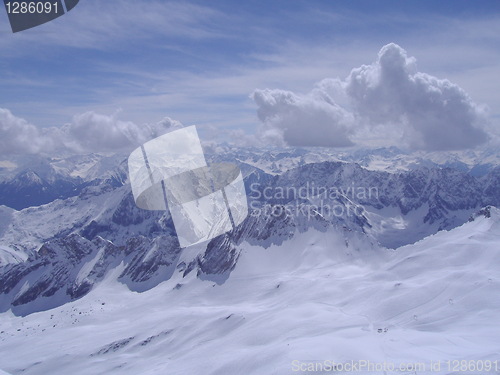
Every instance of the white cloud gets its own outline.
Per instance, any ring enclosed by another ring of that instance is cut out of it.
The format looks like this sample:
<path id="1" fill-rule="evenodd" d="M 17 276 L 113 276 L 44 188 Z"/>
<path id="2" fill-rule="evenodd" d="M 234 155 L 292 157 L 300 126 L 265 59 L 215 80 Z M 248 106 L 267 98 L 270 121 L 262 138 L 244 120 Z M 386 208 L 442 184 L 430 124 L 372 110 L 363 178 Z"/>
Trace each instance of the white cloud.
<path id="1" fill-rule="evenodd" d="M 251 96 L 258 106 L 258 117 L 265 125 L 260 132 L 261 137 L 274 143 L 282 140 L 292 146 L 336 146 L 340 147 L 353 145 L 349 138 L 351 117 L 348 112 L 339 106 L 325 93 L 315 91 L 309 95 L 297 95 L 290 91 L 265 89 L 267 90 L 256 90 Z"/>
<path id="2" fill-rule="evenodd" d="M 168 131 L 183 126 L 178 122 L 167 117 L 157 123 L 139 125 L 132 122 L 119 120 L 116 114 L 109 116 L 92 112 L 88 112 L 74 116 L 72 122 L 60 128 L 55 127 L 39 129 L 34 125 L 30 124 L 23 119 L 16 117 L 8 109 L 0 109 L 0 154 L 28 154 L 39 153 L 52 154 L 56 152 L 76 153 L 99 152 L 127 152 L 147 141 L 156 137 Z"/>
<path id="3" fill-rule="evenodd" d="M 139 125 L 132 122 L 119 120 L 116 115 L 109 116 L 92 112 L 88 112 L 74 116 L 73 121 L 69 124 L 62 127 L 60 131 L 62 140 L 66 147 L 81 152 L 93 151 L 97 152 L 131 150 L 141 144 L 157 136 L 174 127 L 181 126 L 177 121 L 166 118 L 155 124 L 147 124 Z"/>
<path id="4" fill-rule="evenodd" d="M 44 147 L 49 145 L 50 139 L 46 138 L 38 128 L 24 120 L 13 115 L 9 110 L 0 108 L 0 153 L 4 154 L 19 153 L 36 153 L 41 151 Z"/>
<path id="5" fill-rule="evenodd" d="M 258 115 L 263 124 L 258 134 L 265 140 L 270 134 L 292 146 L 350 146 L 353 142 L 366 143 L 382 137 L 389 144 L 427 150 L 447 150 L 472 148 L 487 141 L 485 109 L 475 103 L 463 89 L 447 80 L 438 78 L 417 71 L 415 58 L 407 56 L 406 51 L 392 42 L 381 49 L 375 62 L 352 70 L 346 80 L 328 79 L 321 81 L 313 91 L 306 95 L 299 95 L 284 90 L 256 90 L 252 96 L 258 107 Z"/>
<path id="6" fill-rule="evenodd" d="M 356 113 L 365 118 L 373 125 L 384 124 L 393 124 L 395 128 L 402 127 L 404 134 L 403 142 L 414 149 L 440 150 L 461 149 L 473 147 L 485 142 L 487 138 L 486 132 L 479 127 L 486 122 L 486 117 L 483 109 L 472 101 L 468 94 L 458 86 L 445 79 L 439 79 L 425 73 L 417 72 L 415 59 L 407 57 L 406 51 L 394 44 L 388 44 L 380 50 L 377 62 L 354 69 L 344 83 L 346 92 L 351 99 Z"/>

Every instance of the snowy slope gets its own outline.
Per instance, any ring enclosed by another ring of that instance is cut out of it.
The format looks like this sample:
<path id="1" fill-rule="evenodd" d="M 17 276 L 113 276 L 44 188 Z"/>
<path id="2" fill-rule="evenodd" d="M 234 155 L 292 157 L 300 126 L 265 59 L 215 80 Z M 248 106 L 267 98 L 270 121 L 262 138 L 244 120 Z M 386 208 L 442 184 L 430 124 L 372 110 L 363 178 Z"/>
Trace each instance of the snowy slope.
<path id="1" fill-rule="evenodd" d="M 13 183 L 25 187 L 76 178 L 86 183 L 74 196 L 18 211 L 0 205 L 0 368 L 14 374 L 159 374 L 292 374 L 292 361 L 365 359 L 399 361 L 464 358 L 491 359 L 499 352 L 498 329 L 490 323 L 499 317 L 499 217 L 497 208 L 485 210 L 471 222 L 466 222 L 472 212 L 486 205 L 500 206 L 500 170 L 497 153 L 480 152 L 424 155 L 408 154 L 396 149 L 360 150 L 353 152 L 327 152 L 323 150 L 230 150 L 211 156 L 211 161 L 240 160 L 252 209 L 292 207 L 292 216 L 254 215 L 233 232 L 197 247 L 180 252 L 169 213 L 138 210 L 130 192 L 121 156 L 90 155 L 32 163 L 33 171 L 11 170 Z M 321 200 L 313 195 L 278 197 L 280 189 L 305 187 L 307 183 L 320 187 L 348 189 L 338 196 L 326 199 L 327 205 L 362 207 L 361 213 L 337 216 L 316 211 L 311 218 L 299 212 L 297 204 L 318 205 Z M 348 188 L 378 189 L 375 197 L 354 197 Z M 264 189 L 273 197 L 254 197 Z M 376 243 L 399 249 L 388 251 Z"/>
<path id="2" fill-rule="evenodd" d="M 144 293 L 132 293 L 123 285 L 115 282 L 119 269 L 89 294 L 79 300 L 51 310 L 33 314 L 24 318 L 13 316 L 9 311 L 0 315 L 0 368 L 15 374 L 146 374 L 202 374 L 211 375 L 242 374 L 293 374 L 293 363 L 331 360 L 342 363 L 352 360 L 367 360 L 375 362 L 421 362 L 429 364 L 431 360 L 498 360 L 500 327 L 497 323 L 500 312 L 500 247 L 500 214 L 498 209 L 491 208 L 471 221 L 450 231 L 440 232 L 415 244 L 392 251 L 377 248 L 366 242 L 366 238 L 351 234 L 348 240 L 336 230 L 321 232 L 311 229 L 283 243 L 266 249 L 246 243 L 233 273 L 222 285 L 198 279 L 192 274 L 185 278 L 177 271 L 171 279 Z M 434 373 L 452 373 L 443 369 Z M 430 371 L 412 371 L 419 374 Z"/>
<path id="3" fill-rule="evenodd" d="M 55 307 L 81 297 L 89 292 L 120 264 L 124 267 L 119 279 L 133 291 L 145 291 L 170 278 L 173 267 L 179 266 L 185 274 L 195 273 L 201 278 L 224 282 L 233 270 L 241 253 L 241 242 L 265 247 L 276 246 L 312 228 L 322 231 L 329 229 L 359 233 L 384 246 L 394 248 L 417 241 L 439 231 L 453 228 L 466 222 L 471 213 L 485 205 L 500 205 L 500 175 L 494 171 L 479 179 L 452 169 L 420 169 L 398 174 L 369 171 L 355 164 L 325 162 L 304 165 L 274 177 L 256 169 L 247 170 L 246 180 L 251 216 L 229 236 L 223 236 L 200 247 L 191 259 L 177 261 L 178 247 L 172 221 L 168 212 L 140 210 L 135 204 L 128 185 L 116 185 L 113 179 L 100 180 L 98 184 L 86 187 L 78 196 L 18 211 L 4 207 L 0 209 L 0 299 L 0 312 L 12 308 L 15 314 L 22 315 Z M 313 186 L 344 189 L 340 194 L 322 198 L 313 191 L 305 191 Z M 348 191 L 357 187 L 366 191 L 376 186 L 377 196 L 355 196 Z M 322 211 L 318 208 L 324 204 L 335 209 Z M 291 191 L 281 196 L 279 191 Z"/>
<path id="4" fill-rule="evenodd" d="M 0 212 L 0 225 L 3 219 L 3 233 L 0 226 L 1 237 L 0 244 L 7 246 L 14 245 L 28 252 L 36 250 L 46 241 L 53 238 L 62 237 L 72 232 L 75 228 L 79 228 L 99 217 L 107 211 L 115 208 L 123 197 L 128 192 L 125 188 L 112 190 L 105 187 L 89 187 L 78 196 L 52 202 L 49 204 L 36 207 L 32 207 L 19 211 Z"/>
<path id="5" fill-rule="evenodd" d="M 9 264 L 16 264 L 21 263 L 27 260 L 28 256 L 23 252 L 9 247 L 3 246 L 0 245 L 0 266 L 3 266 Z"/>

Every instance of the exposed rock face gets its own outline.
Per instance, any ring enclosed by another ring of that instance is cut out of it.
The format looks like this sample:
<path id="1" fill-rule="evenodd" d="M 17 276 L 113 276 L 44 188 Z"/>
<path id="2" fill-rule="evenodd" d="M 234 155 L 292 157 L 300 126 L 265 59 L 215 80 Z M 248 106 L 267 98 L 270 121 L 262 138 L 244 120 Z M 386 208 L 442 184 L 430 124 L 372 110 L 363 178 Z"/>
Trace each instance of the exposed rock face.
<path id="1" fill-rule="evenodd" d="M 176 239 L 170 236 L 162 236 L 151 240 L 141 236 L 130 238 L 124 246 L 118 246 L 97 236 L 92 242 L 75 233 L 64 238 L 51 240 L 45 244 L 25 262 L 6 266 L 2 270 L 0 286 L 0 294 L 2 298 L 2 310 L 7 310 L 11 304 L 14 312 L 24 314 L 60 305 L 85 295 L 113 269 L 123 268 L 117 280 L 126 284 L 131 290 L 142 291 L 153 287 L 162 281 L 168 279 L 174 271 L 180 251 Z"/>
<path id="2" fill-rule="evenodd" d="M 123 173 L 95 181 L 80 190 L 79 196 L 16 212 L 0 210 L 0 244 L 27 253 L 27 259 L 17 258 L 15 262 L 0 265 L 0 312 L 12 308 L 14 313 L 23 315 L 57 306 L 82 297 L 114 270 L 118 273 L 118 279 L 132 290 L 140 292 L 147 290 L 172 277 L 175 271 L 223 284 L 237 264 L 243 243 L 264 247 L 282 244 L 296 235 L 312 228 L 321 232 L 333 230 L 364 237 L 373 242 L 384 241 L 383 235 L 378 238 L 376 213 L 393 210 L 403 217 L 414 215 L 414 221 L 431 228 L 423 236 L 440 229 L 448 229 L 461 224 L 475 211 L 486 206 L 500 206 L 500 168 L 494 168 L 486 175 L 478 177 L 452 169 L 422 168 L 407 172 L 391 173 L 367 170 L 358 165 L 339 162 L 323 162 L 312 164 L 305 164 L 278 175 L 272 175 L 247 165 L 243 166 L 251 212 L 248 218 L 234 230 L 210 241 L 202 252 L 192 259 L 179 262 L 182 250 L 179 246 L 172 221 L 168 212 L 140 210 L 135 204 L 128 185 L 123 185 Z M 341 214 L 321 211 L 321 203 L 343 209 Z M 331 188 L 336 194 L 321 196 L 315 188 Z M 25 176 L 34 183 L 38 183 L 36 176 Z M 485 208 L 480 214 L 488 216 L 489 209 Z M 467 213 L 464 218 L 456 213 Z M 346 234 L 346 247 L 349 241 Z"/>

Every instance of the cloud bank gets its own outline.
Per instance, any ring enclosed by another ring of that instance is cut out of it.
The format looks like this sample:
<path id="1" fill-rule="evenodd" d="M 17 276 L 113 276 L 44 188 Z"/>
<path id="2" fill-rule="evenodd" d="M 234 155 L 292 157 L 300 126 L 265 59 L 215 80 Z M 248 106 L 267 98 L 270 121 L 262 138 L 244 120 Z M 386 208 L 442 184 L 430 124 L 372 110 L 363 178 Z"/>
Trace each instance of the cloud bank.
<path id="1" fill-rule="evenodd" d="M 263 125 L 259 130 L 259 137 L 264 140 L 296 146 L 323 146 L 336 147 L 357 144 L 368 144 L 374 140 L 415 150 L 455 150 L 472 148 L 486 142 L 489 138 L 485 128 L 487 117 L 483 107 L 475 103 L 463 89 L 447 80 L 437 78 L 417 70 L 415 58 L 407 56 L 406 51 L 392 42 L 381 49 L 375 62 L 352 70 L 346 80 L 326 79 L 318 83 L 310 93 L 302 95 L 283 90 L 255 90 L 251 96 L 257 105 L 257 114 Z"/>
<path id="2" fill-rule="evenodd" d="M 53 127 L 40 129 L 24 120 L 13 115 L 9 110 L 0 108 L 0 154 L 28 154 L 43 153 L 47 154 L 64 153 L 115 152 L 129 152 L 139 145 L 168 131 L 183 126 L 178 122 L 167 117 L 157 123 L 139 125 L 132 122 L 119 120 L 115 114 L 110 116 L 89 112 L 74 116 L 72 122 L 59 128 Z"/>

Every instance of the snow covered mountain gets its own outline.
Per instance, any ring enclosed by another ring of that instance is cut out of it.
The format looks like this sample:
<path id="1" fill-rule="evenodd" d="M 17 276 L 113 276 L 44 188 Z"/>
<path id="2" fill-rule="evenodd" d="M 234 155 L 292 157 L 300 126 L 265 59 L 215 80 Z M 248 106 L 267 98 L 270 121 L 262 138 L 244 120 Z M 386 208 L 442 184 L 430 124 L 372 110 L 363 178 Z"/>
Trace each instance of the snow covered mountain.
<path id="1" fill-rule="evenodd" d="M 40 161 L 27 170 L 18 159 L 11 161 L 1 183 L 27 208 L 0 206 L 0 354 L 0 367 L 14 374 L 77 373 L 156 374 L 168 368 L 171 374 L 200 373 L 216 374 L 239 373 L 293 373 L 291 365 L 321 358 L 346 361 L 350 359 L 381 358 L 397 361 L 435 358 L 431 350 L 441 351 L 446 358 L 490 358 L 498 348 L 494 339 L 498 333 L 489 324 L 498 312 L 498 248 L 500 229 L 500 167 L 492 154 L 469 155 L 468 164 L 439 165 L 444 159 L 409 164 L 398 161 L 399 149 L 374 150 L 336 157 L 312 150 L 254 151 L 226 148 L 208 156 L 211 162 L 238 162 L 243 172 L 251 215 L 234 230 L 207 243 L 180 250 L 170 212 L 140 210 L 135 204 L 127 181 L 126 160 L 121 156 L 90 155 Z M 32 205 L 27 198 L 41 187 L 56 193 Z M 391 166 L 372 168 L 380 157 L 392 160 Z M 69 192 L 60 187 L 63 181 L 79 181 Z M 478 174 L 473 169 L 489 157 L 491 163 Z M 464 344 L 459 351 L 450 342 Z M 227 348 L 227 354 L 213 348 Z"/>
<path id="2" fill-rule="evenodd" d="M 0 210 L 0 263 L 5 265 L 0 269 L 0 311 L 12 310 L 15 314 L 24 315 L 58 306 L 82 297 L 117 269 L 123 267 L 116 279 L 135 291 L 145 291 L 172 277 L 174 269 L 182 269 L 185 275 L 192 273 L 203 279 L 225 283 L 238 261 L 242 242 L 263 247 L 277 246 L 311 229 L 323 231 L 335 230 L 346 235 L 351 232 L 371 243 L 393 248 L 413 243 L 439 231 L 451 229 L 466 222 L 473 212 L 487 205 L 500 206 L 500 167 L 494 168 L 486 176 L 474 177 L 467 173 L 448 168 L 422 168 L 396 173 L 369 170 L 353 163 L 328 162 L 308 163 L 277 175 L 267 173 L 253 166 L 242 164 L 252 215 L 234 231 L 194 250 L 189 259 L 179 260 L 182 255 L 175 234 L 173 223 L 168 212 L 141 210 L 135 205 L 121 161 L 114 169 L 105 169 L 102 179 L 91 174 L 92 181 L 76 196 L 17 211 L 5 207 Z"/>
<path id="3" fill-rule="evenodd" d="M 430 373 L 430 365 L 441 360 L 441 368 L 432 373 L 450 374 L 446 361 L 472 360 L 479 361 L 495 360 L 500 349 L 498 319 L 500 283 L 500 260 L 498 243 L 500 238 L 500 211 L 489 206 L 462 226 L 449 231 L 442 231 L 417 243 L 394 250 L 379 248 L 358 232 L 310 229 L 267 249 L 243 241 L 238 260 L 230 277 L 222 284 L 204 281 L 191 272 L 186 277 L 184 269 L 176 269 L 169 280 L 143 293 L 131 293 L 118 279 L 126 267 L 123 263 L 112 272 L 90 293 L 76 301 L 23 318 L 8 312 L 2 314 L 0 321 L 1 368 L 13 374 L 139 374 L 290 374 L 311 366 L 346 365 L 361 360 L 394 365 L 397 369 L 386 373 Z M 51 256 L 48 248 L 39 256 Z M 93 246 L 107 246 L 99 240 Z"/>
<path id="4" fill-rule="evenodd" d="M 124 161 L 125 157 L 121 155 L 107 155 L 91 154 L 89 155 L 73 156 L 58 159 L 40 156 L 27 156 L 19 157 L 6 161 L 0 161 L 0 204 L 19 210 L 25 208 L 49 203 L 57 199 L 64 199 L 70 197 L 77 196 L 85 187 L 98 184 L 102 180 L 113 180 L 117 183 L 123 183 L 126 173 Z"/>
<path id="5" fill-rule="evenodd" d="M 410 152 L 404 151 L 395 147 L 367 149 L 363 148 L 330 149 L 326 148 L 293 148 L 279 149 L 239 148 L 227 146 L 221 146 L 216 149 L 217 153 L 216 159 L 234 158 L 242 162 L 259 168 L 271 174 L 280 174 L 287 170 L 308 164 L 326 161 L 339 161 L 358 164 L 367 169 L 375 171 L 383 171 L 392 173 L 407 171 L 424 167 L 431 168 L 449 168 L 471 173 L 471 175 L 479 177 L 484 175 L 500 164 L 500 156 L 497 147 L 486 147 L 474 150 L 450 152 L 426 152 L 422 151 Z"/>

